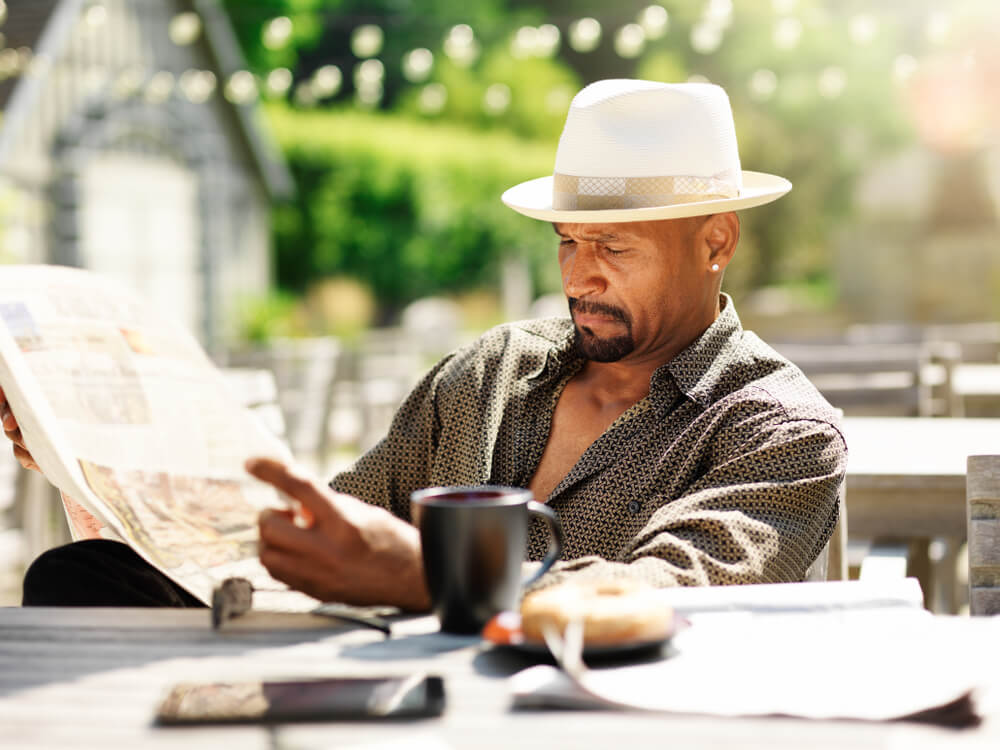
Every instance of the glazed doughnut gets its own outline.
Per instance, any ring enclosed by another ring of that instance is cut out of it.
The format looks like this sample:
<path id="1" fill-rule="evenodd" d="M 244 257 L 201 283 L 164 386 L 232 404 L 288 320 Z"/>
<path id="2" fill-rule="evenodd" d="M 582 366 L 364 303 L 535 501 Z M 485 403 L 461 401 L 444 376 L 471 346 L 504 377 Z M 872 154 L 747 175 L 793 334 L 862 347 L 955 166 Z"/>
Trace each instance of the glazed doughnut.
<path id="1" fill-rule="evenodd" d="M 672 609 L 663 602 L 654 587 L 632 580 L 617 580 L 563 583 L 528 594 L 521 604 L 521 627 L 525 640 L 541 642 L 543 626 L 547 623 L 553 625 L 560 634 L 572 620 L 581 620 L 583 624 L 583 639 L 586 646 L 608 646 L 665 639 L 670 633 L 673 619 Z"/>

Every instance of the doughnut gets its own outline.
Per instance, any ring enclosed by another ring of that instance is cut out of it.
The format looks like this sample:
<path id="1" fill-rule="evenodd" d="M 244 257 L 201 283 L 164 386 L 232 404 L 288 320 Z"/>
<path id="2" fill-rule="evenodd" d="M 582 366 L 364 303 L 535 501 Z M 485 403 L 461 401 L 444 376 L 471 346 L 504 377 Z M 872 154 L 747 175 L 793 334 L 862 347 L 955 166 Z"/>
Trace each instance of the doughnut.
<path id="1" fill-rule="evenodd" d="M 562 583 L 530 593 L 523 600 L 521 606 L 521 630 L 526 641 L 543 642 L 543 627 L 547 624 L 554 626 L 558 632 L 563 633 L 569 622 L 579 619 L 583 624 L 583 641 L 586 646 L 610 646 L 666 639 L 671 633 L 674 612 L 663 601 L 654 587 L 634 580 L 616 580 Z"/>

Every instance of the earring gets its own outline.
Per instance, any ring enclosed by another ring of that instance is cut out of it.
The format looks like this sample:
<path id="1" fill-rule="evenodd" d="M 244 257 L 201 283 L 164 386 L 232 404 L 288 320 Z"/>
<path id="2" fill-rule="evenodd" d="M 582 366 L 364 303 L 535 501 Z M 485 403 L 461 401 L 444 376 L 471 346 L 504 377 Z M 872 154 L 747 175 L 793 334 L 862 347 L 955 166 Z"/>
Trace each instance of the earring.
<path id="1" fill-rule="evenodd" d="M 721 269 L 718 263 L 714 263 L 711 267 L 711 271 L 713 272 L 717 272 Z"/>

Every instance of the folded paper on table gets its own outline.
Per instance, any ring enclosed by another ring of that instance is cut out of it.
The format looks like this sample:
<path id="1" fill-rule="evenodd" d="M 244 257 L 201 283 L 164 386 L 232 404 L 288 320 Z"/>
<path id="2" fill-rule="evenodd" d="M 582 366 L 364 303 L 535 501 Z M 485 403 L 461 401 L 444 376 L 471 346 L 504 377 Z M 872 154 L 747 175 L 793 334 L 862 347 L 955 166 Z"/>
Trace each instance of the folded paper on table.
<path id="1" fill-rule="evenodd" d="M 804 612 L 820 612 L 923 607 L 923 595 L 919 582 L 916 578 L 890 580 L 813 582 L 699 587 L 682 587 L 661 589 L 660 593 L 665 602 L 677 612 L 684 614 L 745 611 L 759 613 Z"/>
<path id="2" fill-rule="evenodd" d="M 956 621 L 968 629 L 969 620 L 938 618 L 916 609 L 879 610 L 844 613 L 767 615 L 713 614 L 692 617 L 692 626 L 675 636 L 671 657 L 661 661 L 614 668 L 585 670 L 575 679 L 553 666 L 534 666 L 513 676 L 509 684 L 517 707 L 615 708 L 726 716 L 790 716 L 818 719 L 890 720 L 907 718 L 953 725 L 965 725 L 978 722 L 973 700 L 981 691 L 995 683 L 1000 659 L 971 644 L 967 631 L 956 628 Z M 1000 633 L 1000 621 L 975 626 L 981 644 L 995 643 Z"/>

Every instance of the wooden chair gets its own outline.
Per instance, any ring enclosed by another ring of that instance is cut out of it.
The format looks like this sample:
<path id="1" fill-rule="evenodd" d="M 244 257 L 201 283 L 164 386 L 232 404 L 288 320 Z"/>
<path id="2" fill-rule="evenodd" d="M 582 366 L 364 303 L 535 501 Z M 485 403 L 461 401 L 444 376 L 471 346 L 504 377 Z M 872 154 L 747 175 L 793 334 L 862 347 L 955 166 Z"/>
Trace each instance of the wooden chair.
<path id="1" fill-rule="evenodd" d="M 967 464 L 966 490 L 967 498 L 969 583 L 969 610 L 971 615 L 989 615 L 1000 614 L 1000 455 L 973 455 L 968 457 Z"/>
<path id="2" fill-rule="evenodd" d="M 925 325 L 905 323 L 855 324 L 847 327 L 844 337 L 847 344 L 890 344 L 940 341 L 955 342 L 960 346 L 962 362 L 997 363 L 1000 359 L 1000 321 L 983 321 L 981 322 L 949 323 Z"/>
<path id="3" fill-rule="evenodd" d="M 329 447 L 329 423 L 333 402 L 334 384 L 342 365 L 343 347 L 333 336 L 308 339 L 282 339 L 273 341 L 267 348 L 229 352 L 225 362 L 230 368 L 269 371 L 274 375 L 276 400 L 282 413 L 284 426 L 283 434 L 297 458 L 322 464 Z"/>
<path id="4" fill-rule="evenodd" d="M 230 388 L 230 392 L 234 394 L 239 402 L 254 414 L 267 430 L 280 437 L 285 437 L 286 431 L 284 416 L 279 403 L 278 387 L 273 373 L 268 369 L 229 367 L 221 370 Z"/>
<path id="5" fill-rule="evenodd" d="M 847 531 L 846 481 L 841 483 L 838 500 L 839 508 L 839 517 L 830 539 L 818 557 L 808 569 L 805 577 L 806 581 L 828 581 L 848 580 Z"/>
<path id="6" fill-rule="evenodd" d="M 959 416 L 961 411 L 961 401 L 952 388 L 952 373 L 961 356 L 961 348 L 953 342 L 917 342 L 898 344 L 833 344 L 777 343 L 774 348 L 797 365 L 832 404 L 850 415 L 909 416 Z"/>

